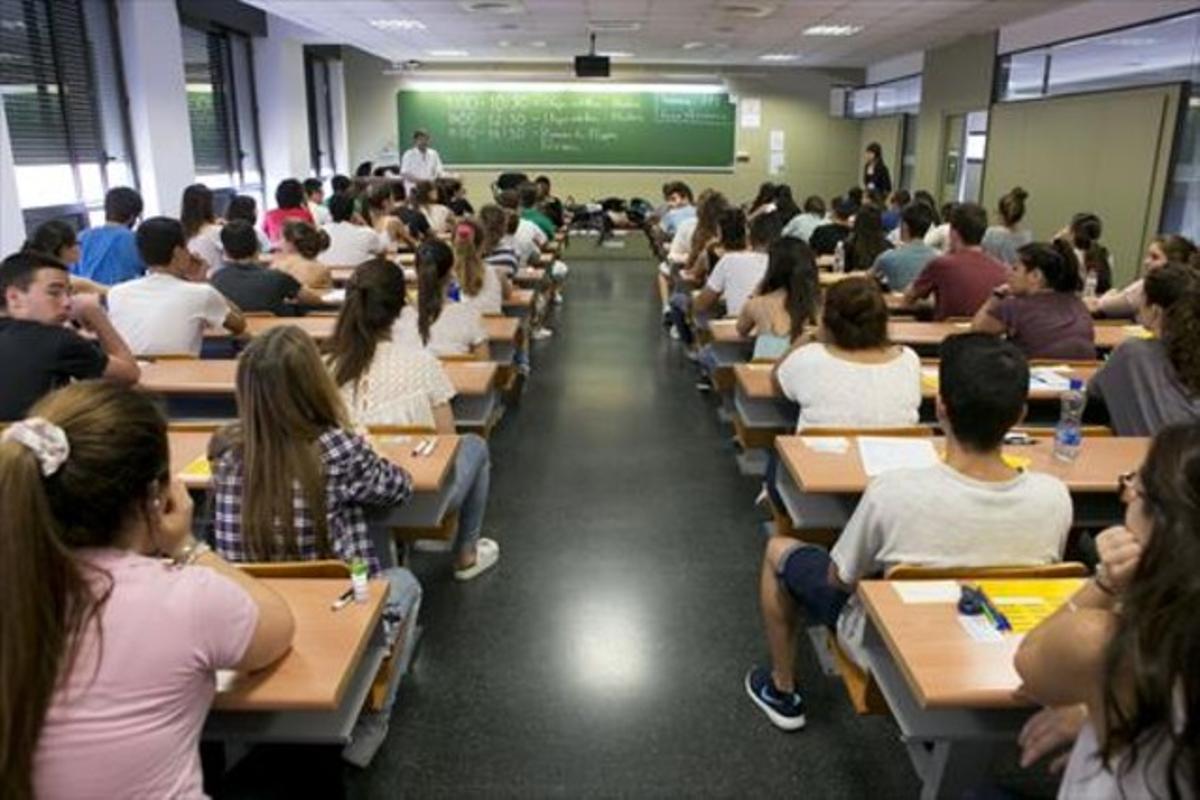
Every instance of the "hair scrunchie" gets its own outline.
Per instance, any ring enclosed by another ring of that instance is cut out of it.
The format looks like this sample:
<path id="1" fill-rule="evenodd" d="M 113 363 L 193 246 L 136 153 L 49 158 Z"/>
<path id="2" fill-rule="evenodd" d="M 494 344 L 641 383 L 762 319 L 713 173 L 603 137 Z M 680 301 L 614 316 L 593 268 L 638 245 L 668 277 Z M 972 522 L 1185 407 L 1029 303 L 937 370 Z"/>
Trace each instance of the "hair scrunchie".
<path id="1" fill-rule="evenodd" d="M 474 238 L 475 229 L 469 224 L 464 222 L 458 224 L 455 230 L 455 238 L 460 241 L 466 241 Z"/>
<path id="2" fill-rule="evenodd" d="M 0 436 L 0 441 L 5 442 L 15 441 L 28 449 L 36 456 L 43 477 L 53 476 L 68 458 L 71 452 L 65 430 L 41 417 L 33 417 L 11 424 Z"/>

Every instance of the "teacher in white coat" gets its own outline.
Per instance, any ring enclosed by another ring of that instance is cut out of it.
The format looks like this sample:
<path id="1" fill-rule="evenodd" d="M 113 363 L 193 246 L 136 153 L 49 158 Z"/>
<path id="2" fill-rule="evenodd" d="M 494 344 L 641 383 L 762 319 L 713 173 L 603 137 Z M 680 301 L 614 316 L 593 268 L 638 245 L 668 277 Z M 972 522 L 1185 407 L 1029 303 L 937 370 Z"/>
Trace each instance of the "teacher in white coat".
<path id="1" fill-rule="evenodd" d="M 403 153 L 400 165 L 400 174 L 405 186 L 406 193 L 410 192 L 418 181 L 433 181 L 446 175 L 438 151 L 429 147 L 430 141 L 430 134 L 422 129 L 416 129 L 413 135 L 413 146 Z"/>

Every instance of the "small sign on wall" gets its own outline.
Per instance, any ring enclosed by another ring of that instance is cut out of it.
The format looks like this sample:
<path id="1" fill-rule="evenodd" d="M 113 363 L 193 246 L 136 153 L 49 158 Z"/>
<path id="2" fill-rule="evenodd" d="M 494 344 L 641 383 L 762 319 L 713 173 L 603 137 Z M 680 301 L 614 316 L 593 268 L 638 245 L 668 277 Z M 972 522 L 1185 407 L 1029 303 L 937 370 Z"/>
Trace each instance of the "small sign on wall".
<path id="1" fill-rule="evenodd" d="M 762 102 L 760 98 L 742 98 L 739 103 L 740 115 L 740 126 L 743 128 L 758 128 L 761 126 Z"/>

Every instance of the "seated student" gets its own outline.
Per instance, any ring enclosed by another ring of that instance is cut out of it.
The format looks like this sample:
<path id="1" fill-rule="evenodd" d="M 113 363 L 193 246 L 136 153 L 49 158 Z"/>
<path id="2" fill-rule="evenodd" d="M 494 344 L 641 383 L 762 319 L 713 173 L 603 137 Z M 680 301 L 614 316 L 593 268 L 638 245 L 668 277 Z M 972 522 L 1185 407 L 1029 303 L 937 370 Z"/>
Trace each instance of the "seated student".
<path id="1" fill-rule="evenodd" d="M 1106 294 L 1112 287 L 1112 260 L 1108 250 L 1100 243 L 1103 227 L 1102 222 L 1098 216 L 1089 212 L 1082 212 L 1074 215 L 1068 225 L 1059 232 L 1056 237 L 1067 240 L 1075 249 L 1082 281 L 1086 287 L 1090 279 L 1095 289 L 1088 287 L 1083 294 L 1088 297 Z"/>
<path id="2" fill-rule="evenodd" d="M 1031 359 L 1095 360 L 1094 327 L 1090 315 L 1078 294 L 1081 284 L 1073 250 L 1067 243 L 1057 239 L 1053 244 L 1032 243 L 1018 249 L 1018 260 L 1006 288 L 1000 286 L 975 315 L 972 324 L 973 330 L 996 335 L 1004 334 Z"/>
<path id="3" fill-rule="evenodd" d="M 328 210 L 324 204 L 324 191 L 322 181 L 318 178 L 308 178 L 302 183 L 306 199 L 306 205 L 313 219 L 313 224 L 319 227 L 327 224 L 331 221 Z"/>
<path id="4" fill-rule="evenodd" d="M 22 251 L 31 251 L 50 256 L 71 269 L 70 284 L 71 292 L 75 294 L 82 293 L 105 295 L 108 289 L 106 285 L 74 274 L 73 270 L 80 259 L 80 248 L 75 229 L 65 221 L 52 219 L 42 223 L 36 228 L 33 235 L 22 244 Z"/>
<path id="5" fill-rule="evenodd" d="M 330 180 L 330 184 L 331 194 L 324 199 L 324 204 L 328 207 L 329 200 L 333 195 L 349 193 L 353 185 L 352 179 L 346 175 L 336 174 Z"/>
<path id="6" fill-rule="evenodd" d="M 467 198 L 467 191 L 461 180 L 456 178 L 442 177 L 435 180 L 435 185 L 438 195 L 454 216 L 459 217 L 471 216 L 475 213 L 475 209 Z"/>
<path id="7" fill-rule="evenodd" d="M 1009 278 L 1009 270 L 1005 265 L 982 252 L 980 244 L 987 222 L 986 212 L 979 205 L 967 203 L 955 205 L 950 211 L 950 253 L 931 260 L 905 291 L 904 304 L 911 305 L 931 294 L 935 296 L 933 318 L 940 321 L 953 316 L 972 317 L 988 299 L 995 288 L 1006 283 Z"/>
<path id="8" fill-rule="evenodd" d="M 745 213 L 734 207 L 725 211 L 720 220 L 722 254 L 709 275 L 703 289 L 693 302 L 696 314 L 706 314 L 719 300 L 723 302 L 726 317 L 738 317 L 746 300 L 762 280 L 768 266 L 766 224 L 767 215 L 761 215 L 755 219 L 748 239 Z"/>
<path id="9" fill-rule="evenodd" d="M 892 244 L 888 242 L 883 228 L 879 209 L 873 206 L 864 206 L 855 216 L 850 235 L 844 241 L 844 271 L 858 271 L 871 269 L 879 255 L 892 249 Z"/>
<path id="10" fill-rule="evenodd" d="M 892 192 L 889 197 L 886 209 L 881 211 L 881 223 L 884 231 L 889 234 L 900 226 L 903 209 L 911 202 L 911 195 L 906 189 L 899 189 Z"/>
<path id="11" fill-rule="evenodd" d="M 503 300 L 511 295 L 512 289 L 507 277 L 502 278 L 498 272 L 486 264 L 480 255 L 483 242 L 483 231 L 474 220 L 466 219 L 457 223 L 453 235 L 454 266 L 455 278 L 461 292 L 460 302 L 475 306 L 482 315 L 497 316 L 503 314 Z"/>
<path id="12" fill-rule="evenodd" d="M 781 236 L 798 239 L 809 244 L 812 233 L 825 222 L 826 207 L 823 199 L 816 195 L 810 195 L 804 202 L 802 212 L 786 222 Z"/>
<path id="13" fill-rule="evenodd" d="M 811 623 L 828 625 L 850 657 L 866 669 L 862 646 L 865 623 L 863 609 L 853 591 L 859 580 L 879 575 L 897 564 L 956 567 L 1037 565 L 1060 561 L 1073 516 L 1070 496 L 1064 484 L 1055 476 L 1012 469 L 1002 458 L 1003 436 L 1024 414 L 1029 377 L 1026 361 L 1013 344 L 984 334 L 964 334 L 945 339 L 941 353 L 937 415 L 945 436 L 945 461 L 929 467 L 894 470 L 873 478 L 831 552 L 789 537 L 772 537 L 767 543 L 760 580 L 760 603 L 771 655 L 771 666 L 751 669 L 744 686 L 757 706 L 780 728 L 793 731 L 805 726 L 804 701 L 795 684 L 795 637 L 800 606 Z"/>
<path id="14" fill-rule="evenodd" d="M 488 204 L 481 208 L 478 217 L 478 222 L 482 229 L 483 239 L 478 249 L 483 255 L 484 262 L 495 271 L 503 279 L 511 279 L 518 271 L 519 259 L 513 247 L 512 236 L 517 227 L 517 217 L 494 204 Z"/>
<path id="15" fill-rule="evenodd" d="M 236 195 L 230 201 L 225 211 L 224 218 L 225 222 L 244 221 L 255 229 L 261 253 L 269 253 L 272 248 L 272 244 L 263 231 L 258 228 L 257 202 L 253 196 L 247 195 Z"/>
<path id="16" fill-rule="evenodd" d="M 105 225 L 82 231 L 79 237 L 81 251 L 79 260 L 72 270 L 73 275 L 109 286 L 141 276 L 146 269 L 138 254 L 132 228 L 143 212 L 143 199 L 137 191 L 128 187 L 115 187 L 105 194 Z"/>
<path id="17" fill-rule="evenodd" d="M 379 233 L 386 236 L 392 246 L 414 248 L 419 243 L 438 234 L 431 225 L 430 219 L 419 206 L 419 197 L 415 188 L 406 194 L 403 183 L 396 182 L 372 188 L 366 195 L 365 219 Z"/>
<path id="18" fill-rule="evenodd" d="M 1033 233 L 1020 224 L 1025 215 L 1025 202 L 1029 195 L 1022 187 L 1016 187 L 1000 198 L 998 205 L 998 213 L 1000 224 L 988 227 L 981 242 L 983 252 L 1004 263 L 1014 267 L 1018 262 L 1018 250 L 1025 245 L 1033 242 Z"/>
<path id="19" fill-rule="evenodd" d="M 205 329 L 223 329 L 234 335 L 242 333 L 246 325 L 240 310 L 229 303 L 219 291 L 204 281 L 205 263 L 186 248 L 182 226 L 178 221 L 164 217 L 154 217 L 143 222 L 137 230 L 137 242 L 141 258 L 149 266 L 145 277 L 120 284 L 109 291 L 108 304 L 114 325 L 128 341 L 133 352 L 140 356 L 169 355 L 200 356 Z"/>
<path id="20" fill-rule="evenodd" d="M 1171 263 L 1150 272 L 1145 279 L 1145 303 L 1139 320 L 1154 334 L 1149 339 L 1130 338 L 1118 346 L 1088 384 L 1088 402 L 1103 406 L 1111 426 L 1118 436 L 1151 436 L 1170 424 L 1200 421 L 1200 302 L 1200 275 L 1194 267 Z"/>
<path id="21" fill-rule="evenodd" d="M 214 211 L 212 191 L 204 184 L 197 183 L 186 187 L 182 196 L 180 218 L 187 244 L 187 249 L 204 261 L 207 274 L 210 276 L 222 266 L 223 258 L 220 238 L 221 222 L 217 219 Z"/>
<path id="22" fill-rule="evenodd" d="M 550 219 L 555 228 L 562 227 L 566 221 L 566 214 L 562 201 L 553 194 L 550 177 L 544 175 L 540 175 L 535 178 L 534 182 L 537 189 L 537 208 Z"/>
<path id="23" fill-rule="evenodd" d="M 308 206 L 303 185 L 298 179 L 290 178 L 280 182 L 276 189 L 275 196 L 277 207 L 267 212 L 263 221 L 263 229 L 272 244 L 276 245 L 282 240 L 284 224 L 289 221 L 302 221 L 312 224 L 316 224 Z"/>
<path id="24" fill-rule="evenodd" d="M 826 289 L 819 341 L 799 346 L 777 364 L 774 376 L 784 395 L 800 405 L 797 430 L 809 427 L 897 427 L 916 425 L 921 399 L 921 361 L 911 349 L 891 344 L 888 338 L 888 312 L 882 294 L 874 282 L 866 278 L 853 277 L 840 281 Z"/>
<path id="25" fill-rule="evenodd" d="M 525 182 L 517 190 L 520 218 L 531 222 L 538 227 L 548 240 L 554 237 L 556 232 L 556 227 L 552 220 L 538 208 L 538 191 L 537 184 L 530 182 Z"/>
<path id="26" fill-rule="evenodd" d="M 37 400 L 52 390 L 73 380 L 103 377 L 119 383 L 135 384 L 140 377 L 140 370 L 130 349 L 114 327 L 95 295 L 71 297 L 67 268 L 49 255 L 31 251 L 9 255 L 0 265 L 0 358 L 4 376 L 0 383 L 0 421 L 20 419 Z M 69 327 L 70 322 L 95 337 L 93 342 Z"/>
<path id="27" fill-rule="evenodd" d="M 381 258 L 363 264 L 354 274 L 333 335 L 326 348 L 328 365 L 348 410 L 352 426 L 386 425 L 427 428 L 454 435 L 456 429 L 450 402 L 456 392 L 437 357 L 422 347 L 392 341 L 393 326 L 405 305 L 405 281 L 403 271 Z M 460 513 L 458 533 L 453 548 L 455 555 L 455 578 L 469 581 L 494 565 L 499 557 L 499 545 L 493 540 L 480 537 L 490 484 L 490 466 L 487 442 L 475 434 L 461 435 L 455 459 L 455 476 L 450 492 L 449 509 Z"/>
<path id="28" fill-rule="evenodd" d="M 332 285 L 331 268 L 319 260 L 319 256 L 331 245 L 331 236 L 326 232 L 301 221 L 291 221 L 284 226 L 284 235 L 280 247 L 280 254 L 272 261 L 272 267 L 291 276 L 305 288 L 316 291 L 327 291 Z"/>
<path id="29" fill-rule="evenodd" d="M 517 228 L 513 235 L 513 247 L 519 258 L 522 267 L 535 263 L 541 251 L 542 247 L 548 243 L 549 237 L 542 228 L 522 215 L 520 208 L 520 198 L 517 191 L 505 189 L 497 195 L 497 201 L 500 206 L 510 211 L 518 217 Z"/>
<path id="30" fill-rule="evenodd" d="M 1200 639 L 1200 618 L 1194 613 L 1200 598 L 1195 579 L 1200 563 L 1200 426 L 1167 427 L 1156 436 L 1140 471 L 1121 476 L 1122 498 L 1126 504 L 1124 524 L 1104 530 L 1096 540 L 1100 561 L 1096 574 L 1059 609 L 1024 636 L 1013 661 L 1025 695 L 1050 707 L 1032 718 L 1022 733 L 1023 766 L 1074 741 L 1057 796 L 1064 798 L 1194 798 L 1200 775 L 1200 747 L 1194 734 L 1200 708 L 1196 685 L 1197 643 Z"/>
<path id="31" fill-rule="evenodd" d="M 755 196 L 748 206 L 744 207 L 748 220 L 751 220 L 760 213 L 772 213 L 775 209 L 775 198 L 777 190 L 776 184 L 769 182 L 761 183 Z"/>
<path id="32" fill-rule="evenodd" d="M 856 206 L 847 198 L 838 197 L 832 201 L 832 214 L 830 220 L 815 227 L 808 238 L 808 243 L 818 257 L 834 254 L 838 244 L 844 242 L 849 236 L 851 232 L 851 218 L 856 212 Z"/>
<path id="33" fill-rule="evenodd" d="M 332 222 L 325 226 L 324 231 L 329 236 L 329 245 L 315 257 L 323 264 L 334 266 L 356 266 L 387 250 L 389 239 L 386 233 L 381 234 L 356 219 L 354 198 L 347 194 L 335 194 L 330 198 L 328 206 Z"/>
<path id="34" fill-rule="evenodd" d="M 198 741 L 214 695 L 217 669 L 258 670 L 287 653 L 295 625 L 288 605 L 272 588 L 228 564 L 192 537 L 192 502 L 182 484 L 170 479 L 166 420 L 150 396 L 103 382 L 86 381 L 52 392 L 0 437 L 0 531 L 5 553 L 0 566 L 6 621 L 0 628 L 0 702 L 5 710 L 5 756 L 0 762 L 0 782 L 6 797 L 204 797 Z"/>
<path id="35" fill-rule="evenodd" d="M 1144 278 L 1152 271 L 1170 262 L 1186 264 L 1195 257 L 1198 251 L 1195 245 L 1188 238 L 1178 235 L 1165 235 L 1155 238 L 1149 245 L 1142 266 L 1142 277 L 1134 281 L 1122 289 L 1111 289 L 1102 296 L 1084 299 L 1092 313 L 1107 318 L 1136 318 L 1143 309 L 1145 301 L 1144 288 Z"/>
<path id="36" fill-rule="evenodd" d="M 720 215 L 728 205 L 724 195 L 707 188 L 699 196 L 695 216 L 680 222 L 672 239 L 664 261 L 659 266 L 658 286 L 663 306 L 664 324 L 671 324 L 670 300 L 677 283 L 688 290 L 702 286 L 708 271 L 706 255 L 708 248 L 717 241 L 719 235 L 718 222 Z"/>
<path id="37" fill-rule="evenodd" d="M 443 204 L 438 192 L 437 187 L 432 181 L 418 181 L 410 193 L 413 206 L 423 214 L 433 235 L 440 235 L 448 232 L 453 214 L 449 208 Z"/>
<path id="38" fill-rule="evenodd" d="M 938 251 L 924 243 L 924 237 L 932 222 L 932 211 L 924 204 L 911 202 L 902 210 L 900 226 L 900 246 L 880 253 L 872 268 L 872 274 L 888 291 L 903 292 L 921 272 L 929 262 L 939 255 Z"/>
<path id="39" fill-rule="evenodd" d="M 816 322 L 816 309 L 820 300 L 820 292 L 814 256 L 806 244 L 797 239 L 781 238 L 769 247 L 767 272 L 753 295 L 743 304 L 736 327 L 740 336 L 755 336 L 754 360 L 780 358 L 804 332 L 806 326 Z"/>
<path id="40" fill-rule="evenodd" d="M 664 187 L 666 206 L 666 210 L 658 222 L 659 228 L 666 239 L 674 237 L 680 226 L 686 220 L 696 218 L 696 209 L 693 203 L 693 195 L 690 187 L 682 181 L 670 181 Z"/>
<path id="41" fill-rule="evenodd" d="M 260 262 L 254 230 L 248 224 L 239 221 L 225 224 L 221 234 L 226 264 L 210 279 L 213 286 L 244 312 L 268 312 L 278 316 L 292 316 L 299 312 L 297 305 L 320 305 L 322 301 L 319 294 L 302 286 L 295 278 L 284 272 L 267 268 Z"/>
<path id="42" fill-rule="evenodd" d="M 404 307 L 394 326 L 393 338 L 399 344 L 426 348 L 438 356 L 471 354 L 485 360 L 489 352 L 488 339 L 479 308 L 474 305 L 455 301 L 451 295 L 455 274 L 454 269 L 455 259 L 453 250 L 442 241 L 430 241 L 421 245 L 416 251 L 416 268 L 418 279 L 418 308 Z"/>
<path id="43" fill-rule="evenodd" d="M 391 586 L 384 615 L 386 638 L 391 645 L 417 613 L 422 588 L 410 571 L 390 564 L 390 554 L 376 551 L 365 514 L 369 508 L 386 508 L 407 502 L 412 494 L 412 479 L 405 470 L 376 454 L 366 439 L 352 431 L 347 411 L 311 337 L 295 326 L 282 326 L 255 337 L 239 357 L 237 376 L 238 422 L 216 433 L 208 449 L 212 467 L 213 533 L 218 553 L 231 562 L 336 559 L 351 563 L 363 561 L 372 577 L 387 577 Z M 364 767 L 384 740 L 399 678 L 397 673 L 380 712 L 361 716 L 342 757 Z"/>

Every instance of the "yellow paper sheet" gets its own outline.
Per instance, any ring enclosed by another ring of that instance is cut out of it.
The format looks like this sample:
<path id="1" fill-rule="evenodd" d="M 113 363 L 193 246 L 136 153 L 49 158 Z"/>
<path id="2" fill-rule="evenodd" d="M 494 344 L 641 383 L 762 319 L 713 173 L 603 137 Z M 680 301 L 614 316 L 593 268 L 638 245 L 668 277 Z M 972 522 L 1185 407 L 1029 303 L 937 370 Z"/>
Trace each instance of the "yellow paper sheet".
<path id="1" fill-rule="evenodd" d="M 184 467 L 180 474 L 185 477 L 202 478 L 211 478 L 211 472 L 210 463 L 206 455 L 201 455 Z"/>
<path id="2" fill-rule="evenodd" d="M 1048 580 L 980 580 L 975 582 L 1008 619 L 1015 633 L 1026 633 L 1049 616 L 1067 601 L 1080 587 L 1082 579 L 1052 579 Z"/>

